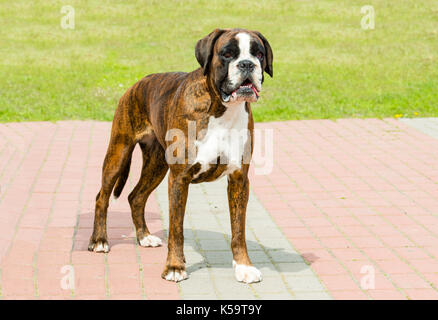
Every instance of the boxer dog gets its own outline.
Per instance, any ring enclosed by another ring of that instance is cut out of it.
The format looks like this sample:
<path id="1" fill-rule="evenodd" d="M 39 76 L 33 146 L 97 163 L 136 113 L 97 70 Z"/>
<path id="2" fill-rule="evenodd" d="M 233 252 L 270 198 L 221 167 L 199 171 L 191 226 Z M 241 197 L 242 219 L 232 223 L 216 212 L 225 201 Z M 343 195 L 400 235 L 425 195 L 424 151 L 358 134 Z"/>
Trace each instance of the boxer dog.
<path id="1" fill-rule="evenodd" d="M 162 278 L 177 282 L 187 278 L 183 248 L 183 222 L 189 184 L 213 181 L 226 175 L 228 179 L 227 189 L 232 235 L 231 245 L 235 277 L 238 281 L 249 283 L 261 281 L 261 272 L 253 266 L 247 252 L 245 236 L 245 219 L 249 192 L 248 169 L 253 147 L 253 120 L 250 103 L 258 100 L 264 78 L 264 72 L 273 77 L 273 54 L 270 44 L 260 32 L 241 29 L 217 29 L 196 43 L 195 56 L 201 67 L 190 73 L 176 72 L 153 74 L 145 77 L 131 87 L 120 99 L 112 124 L 111 136 L 102 171 L 102 185 L 96 199 L 94 227 L 88 250 L 96 252 L 109 252 L 106 226 L 107 210 L 111 193 L 117 198 L 121 193 L 129 174 L 132 153 L 136 144 L 140 145 L 143 157 L 143 164 L 140 180 L 128 197 L 139 246 L 152 247 L 161 245 L 161 239 L 150 234 L 144 218 L 145 205 L 149 195 L 160 183 L 170 168 L 168 180 L 169 214 L 168 254 Z M 175 128 L 186 135 L 195 126 L 196 138 L 192 161 L 188 161 L 189 146 L 187 142 L 181 143 L 179 150 L 174 148 L 176 140 L 168 135 Z M 236 139 L 230 137 L 230 132 L 246 130 L 241 143 L 245 148 L 237 148 L 239 157 L 229 157 L 226 153 Z M 183 153 L 183 161 L 169 161 L 174 155 Z M 249 158 L 244 153 L 249 149 Z"/>

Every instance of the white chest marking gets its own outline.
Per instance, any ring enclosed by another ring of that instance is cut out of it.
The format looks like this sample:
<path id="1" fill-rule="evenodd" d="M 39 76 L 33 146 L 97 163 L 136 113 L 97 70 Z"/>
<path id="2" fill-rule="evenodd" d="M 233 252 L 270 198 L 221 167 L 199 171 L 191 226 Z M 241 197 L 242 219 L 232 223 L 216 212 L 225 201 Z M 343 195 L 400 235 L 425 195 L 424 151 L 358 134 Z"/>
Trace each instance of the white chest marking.
<path id="1" fill-rule="evenodd" d="M 199 162 L 201 165 L 201 170 L 193 177 L 196 178 L 202 173 L 208 170 L 211 164 L 216 164 L 219 158 L 219 164 L 227 164 L 227 168 L 221 176 L 231 173 L 241 168 L 242 158 L 245 151 L 245 145 L 248 139 L 248 113 L 245 109 L 245 102 L 239 102 L 239 104 L 229 105 L 223 115 L 218 118 L 210 116 L 207 131 L 205 135 L 202 139 L 195 142 L 197 149 L 195 163 Z"/>

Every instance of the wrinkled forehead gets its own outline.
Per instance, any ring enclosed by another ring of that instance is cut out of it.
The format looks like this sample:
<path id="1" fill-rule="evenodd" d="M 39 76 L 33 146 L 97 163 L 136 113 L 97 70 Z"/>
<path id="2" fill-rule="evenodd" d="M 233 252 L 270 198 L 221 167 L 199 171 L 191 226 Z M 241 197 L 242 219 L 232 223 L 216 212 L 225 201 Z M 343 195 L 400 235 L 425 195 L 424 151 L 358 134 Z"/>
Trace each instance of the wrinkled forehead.
<path id="1" fill-rule="evenodd" d="M 251 31 L 242 29 L 234 29 L 226 32 L 217 40 L 216 45 L 216 50 L 218 51 L 227 46 L 235 46 L 240 47 L 245 46 L 258 46 L 264 48 L 262 40 L 258 36 L 257 34 Z"/>

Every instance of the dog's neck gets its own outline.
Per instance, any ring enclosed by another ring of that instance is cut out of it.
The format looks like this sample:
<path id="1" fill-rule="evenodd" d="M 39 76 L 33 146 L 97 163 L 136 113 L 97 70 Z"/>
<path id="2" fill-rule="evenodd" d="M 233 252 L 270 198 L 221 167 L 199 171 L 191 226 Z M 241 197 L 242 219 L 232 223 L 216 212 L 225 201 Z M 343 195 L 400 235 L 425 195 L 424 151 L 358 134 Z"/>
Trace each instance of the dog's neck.
<path id="1" fill-rule="evenodd" d="M 250 106 L 248 102 L 241 101 L 232 103 L 227 103 L 223 102 L 220 93 L 215 84 L 211 73 L 206 74 L 208 75 L 203 75 L 202 67 L 198 69 L 193 72 L 199 72 L 201 77 L 205 81 L 202 81 L 204 87 L 204 91 L 209 93 L 211 103 L 209 108 L 208 113 L 216 118 L 222 116 L 228 108 L 235 108 L 240 106 L 245 105 L 247 110 Z"/>

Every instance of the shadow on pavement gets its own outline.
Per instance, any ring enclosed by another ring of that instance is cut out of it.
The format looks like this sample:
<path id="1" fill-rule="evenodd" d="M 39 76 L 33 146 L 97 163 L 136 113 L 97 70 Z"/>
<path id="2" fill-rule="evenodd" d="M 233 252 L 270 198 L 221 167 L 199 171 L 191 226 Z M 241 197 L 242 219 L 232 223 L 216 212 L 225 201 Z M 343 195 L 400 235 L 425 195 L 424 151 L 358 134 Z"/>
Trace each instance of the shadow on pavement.
<path id="1" fill-rule="evenodd" d="M 319 258 L 310 252 L 301 255 L 297 253 L 289 251 L 283 248 L 278 248 L 264 245 L 255 241 L 247 239 L 248 252 L 252 261 L 255 266 L 262 266 L 273 271 L 292 273 L 298 272 L 309 268 L 309 265 L 305 263 L 303 257 L 310 264 Z M 200 246 L 200 242 L 187 235 L 194 230 L 196 239 L 208 240 L 223 239 L 230 239 L 230 234 L 217 232 L 206 230 L 200 230 L 184 229 L 185 235 L 185 245 L 187 249 L 190 248 L 199 255 L 202 256 L 202 260 L 194 262 L 189 256 L 187 259 L 187 271 L 190 273 L 196 273 L 196 271 L 205 268 L 209 268 L 232 269 L 232 253 L 230 247 L 216 250 L 203 250 Z M 129 212 L 122 212 L 108 211 L 108 237 L 110 248 L 120 244 L 130 244 L 134 245 L 136 241 L 133 223 Z M 88 212 L 80 215 L 77 232 L 75 238 L 74 251 L 86 251 L 88 246 L 88 242 L 92 232 L 94 213 Z M 146 212 L 146 221 L 150 223 L 153 221 L 161 220 L 159 214 L 155 212 Z M 151 233 L 167 242 L 167 229 Z M 154 248 L 140 248 L 140 250 L 154 250 Z M 189 249 L 185 251 L 187 258 Z M 275 257 L 271 256 L 275 252 Z"/>

